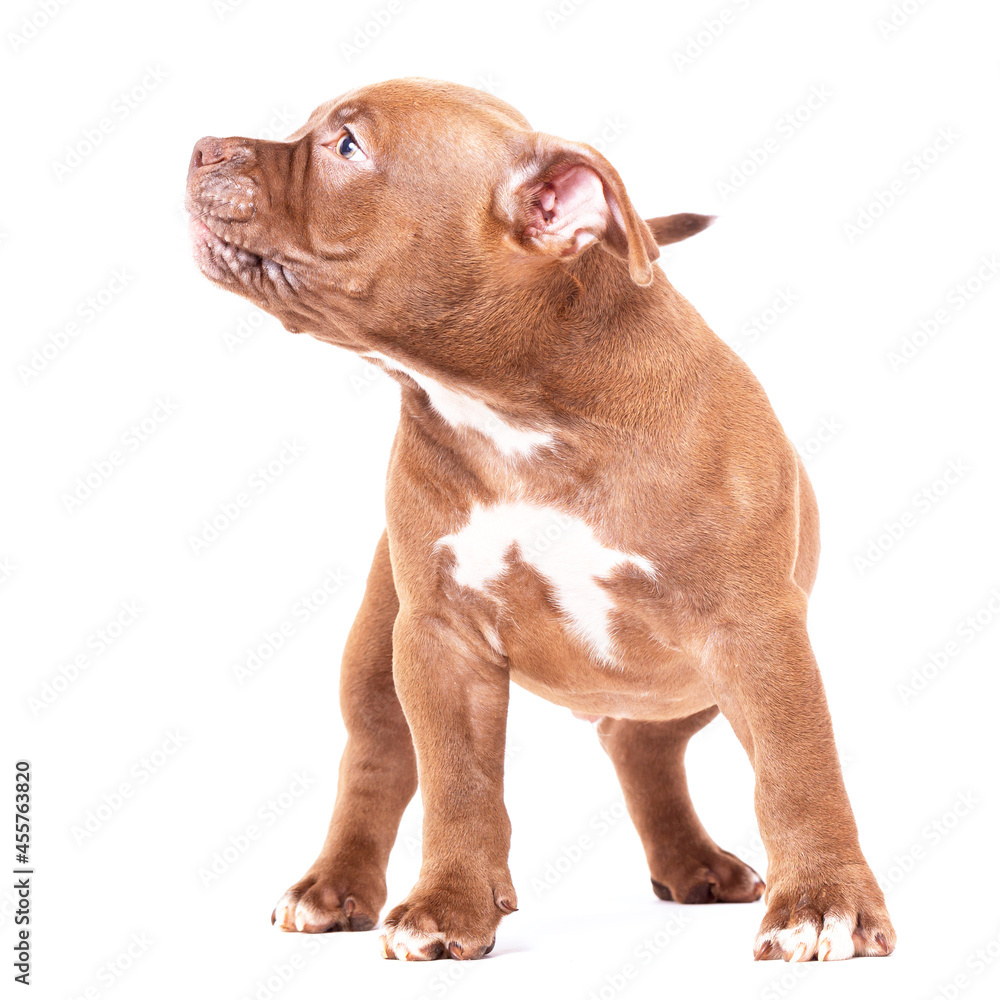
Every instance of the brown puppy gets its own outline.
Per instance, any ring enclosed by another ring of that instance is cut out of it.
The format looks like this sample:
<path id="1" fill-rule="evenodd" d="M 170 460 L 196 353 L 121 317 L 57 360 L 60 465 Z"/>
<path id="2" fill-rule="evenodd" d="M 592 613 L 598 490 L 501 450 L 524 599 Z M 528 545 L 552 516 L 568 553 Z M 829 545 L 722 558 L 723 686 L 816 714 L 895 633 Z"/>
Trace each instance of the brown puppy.
<path id="1" fill-rule="evenodd" d="M 756 379 L 653 264 L 661 244 L 703 229 L 707 217 L 675 216 L 643 223 L 611 163 L 590 147 L 534 132 L 518 112 L 485 92 L 409 78 L 363 88 L 323 105 L 286 142 L 205 138 L 196 145 L 187 180 L 195 256 L 205 275 L 277 316 L 288 327 L 371 358 L 402 384 L 402 408 L 387 483 L 387 523 L 343 660 L 340 697 L 349 736 L 327 839 L 315 864 L 280 900 L 273 917 L 282 929 L 310 932 L 373 927 L 386 898 L 385 869 L 401 814 L 420 782 L 424 805 L 423 863 L 418 883 L 384 921 L 383 953 L 396 958 L 476 958 L 490 951 L 501 916 L 517 908 L 507 864 L 510 828 L 501 788 L 509 681 L 597 721 L 645 848 L 656 895 L 684 902 L 755 901 L 765 889 L 756 872 L 716 845 L 700 823 L 688 798 L 682 757 L 689 737 L 722 710 L 755 768 L 757 817 L 768 856 L 767 911 L 755 944 L 756 958 L 831 959 L 891 953 L 896 939 L 880 890 L 862 854 L 840 771 L 827 705 L 804 623 L 818 556 L 817 508 L 805 472 Z"/>

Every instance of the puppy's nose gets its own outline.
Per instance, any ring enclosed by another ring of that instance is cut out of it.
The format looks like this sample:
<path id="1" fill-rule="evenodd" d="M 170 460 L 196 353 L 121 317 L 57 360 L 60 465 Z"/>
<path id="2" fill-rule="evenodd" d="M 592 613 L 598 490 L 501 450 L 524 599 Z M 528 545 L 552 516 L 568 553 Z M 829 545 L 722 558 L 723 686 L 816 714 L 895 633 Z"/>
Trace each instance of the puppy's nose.
<path id="1" fill-rule="evenodd" d="M 238 137 L 220 138 L 206 135 L 195 144 L 189 165 L 188 178 L 193 178 L 202 168 L 206 168 L 206 173 L 210 173 L 221 165 L 231 165 L 242 168 L 252 163 L 254 159 L 254 145 L 253 140 Z"/>
<path id="2" fill-rule="evenodd" d="M 200 139 L 195 145 L 191 164 L 193 168 L 211 165 L 224 162 L 232 157 L 234 151 L 233 147 L 224 140 L 213 136 L 207 136 Z"/>

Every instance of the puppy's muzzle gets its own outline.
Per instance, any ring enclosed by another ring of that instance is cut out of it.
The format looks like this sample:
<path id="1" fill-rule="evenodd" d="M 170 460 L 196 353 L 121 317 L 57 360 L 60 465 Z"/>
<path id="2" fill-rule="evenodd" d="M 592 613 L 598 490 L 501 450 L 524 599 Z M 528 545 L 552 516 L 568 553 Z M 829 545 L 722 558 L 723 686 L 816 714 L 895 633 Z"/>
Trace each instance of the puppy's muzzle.
<path id="1" fill-rule="evenodd" d="M 239 139 L 224 139 L 208 136 L 199 140 L 195 145 L 189 166 L 187 186 L 188 208 L 199 215 L 210 215 L 221 223 L 248 222 L 255 213 L 256 186 L 250 176 L 255 164 L 254 151 L 248 143 Z"/>

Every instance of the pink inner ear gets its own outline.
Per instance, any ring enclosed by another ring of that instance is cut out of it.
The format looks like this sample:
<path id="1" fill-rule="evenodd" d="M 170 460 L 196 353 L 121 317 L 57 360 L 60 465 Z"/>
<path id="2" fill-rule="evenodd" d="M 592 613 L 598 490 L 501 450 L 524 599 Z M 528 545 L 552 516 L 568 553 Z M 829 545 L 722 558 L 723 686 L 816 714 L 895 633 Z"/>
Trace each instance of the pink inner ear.
<path id="1" fill-rule="evenodd" d="M 610 212 L 600 175 L 588 167 L 578 165 L 565 168 L 541 187 L 537 195 L 540 217 L 533 228 L 537 235 L 554 236 L 565 242 L 564 255 L 576 253 L 589 243 L 603 236 L 607 227 Z"/>

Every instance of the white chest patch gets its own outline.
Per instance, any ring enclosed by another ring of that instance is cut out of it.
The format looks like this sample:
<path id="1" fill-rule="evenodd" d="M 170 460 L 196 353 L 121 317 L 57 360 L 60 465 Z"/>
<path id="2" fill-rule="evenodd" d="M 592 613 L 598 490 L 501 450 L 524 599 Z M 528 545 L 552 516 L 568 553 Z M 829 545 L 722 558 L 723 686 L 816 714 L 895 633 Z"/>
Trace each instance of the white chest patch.
<path id="1" fill-rule="evenodd" d="M 388 367 L 408 375 L 426 392 L 435 411 L 452 427 L 469 429 L 477 431 L 486 437 L 506 456 L 528 456 L 536 449 L 552 442 L 552 436 L 544 432 L 519 428 L 506 422 L 481 400 L 452 390 L 430 377 L 415 371 L 378 351 L 364 356 L 380 360 Z"/>
<path id="2" fill-rule="evenodd" d="M 607 590 L 597 581 L 608 577 L 619 566 L 631 564 L 652 577 L 656 575 L 653 565 L 644 557 L 612 549 L 603 545 L 584 521 L 553 508 L 517 501 L 485 507 L 475 504 L 465 526 L 455 533 L 442 537 L 437 544 L 449 546 L 457 559 L 453 571 L 456 582 L 482 591 L 506 570 L 517 546 L 517 556 L 547 580 L 570 631 L 587 644 L 600 659 L 613 664 L 609 617 L 614 604 Z"/>

